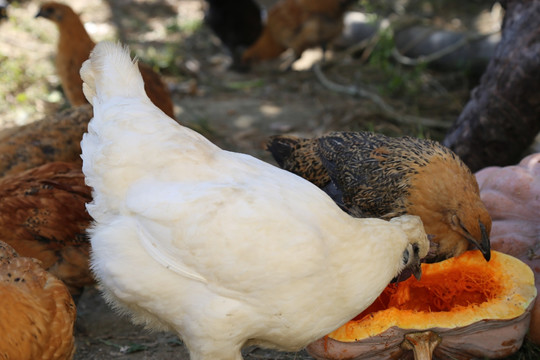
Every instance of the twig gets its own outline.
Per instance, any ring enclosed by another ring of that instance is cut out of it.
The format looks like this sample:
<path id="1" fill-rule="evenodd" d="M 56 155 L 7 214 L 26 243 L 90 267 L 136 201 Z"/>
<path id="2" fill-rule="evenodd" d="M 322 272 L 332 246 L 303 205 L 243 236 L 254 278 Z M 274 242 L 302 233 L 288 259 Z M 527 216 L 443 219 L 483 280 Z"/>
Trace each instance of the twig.
<path id="1" fill-rule="evenodd" d="M 484 34 L 477 34 L 467 35 L 455 42 L 443 48 L 428 55 L 423 55 L 416 58 L 412 58 L 402 55 L 395 46 L 392 50 L 392 55 L 396 61 L 404 65 L 414 66 L 422 64 L 426 64 L 432 62 L 441 58 L 455 51 L 472 42 L 477 41 L 495 34 L 501 31 L 499 30 Z"/>
<path id="2" fill-rule="evenodd" d="M 380 39 L 384 30 L 388 29 L 390 23 L 387 19 L 382 19 L 378 24 L 374 34 L 370 37 L 368 37 L 357 43 L 350 46 L 333 59 L 325 61 L 322 65 L 325 68 L 329 68 L 334 65 L 342 62 L 346 58 L 358 52 L 363 51 L 367 52 L 370 54 Z M 365 62 L 366 58 L 363 54 L 361 61 Z"/>
<path id="3" fill-rule="evenodd" d="M 361 63 L 365 63 L 369 58 L 380 41 L 384 33 L 390 29 L 391 29 L 392 23 L 391 19 L 382 19 L 378 25 L 375 33 L 372 37 L 367 39 L 367 44 L 363 53 L 361 57 Z"/>
<path id="4" fill-rule="evenodd" d="M 351 86 L 342 85 L 334 82 L 328 79 L 323 72 L 319 63 L 313 65 L 313 71 L 320 82 L 326 87 L 332 91 L 349 95 L 355 97 L 366 98 L 374 103 L 389 117 L 401 123 L 418 125 L 419 124 L 430 127 L 444 128 L 448 128 L 451 126 L 447 122 L 441 121 L 409 115 L 404 115 L 400 114 L 392 107 L 388 104 L 377 94 L 369 91 L 360 87 L 349 85 Z"/>

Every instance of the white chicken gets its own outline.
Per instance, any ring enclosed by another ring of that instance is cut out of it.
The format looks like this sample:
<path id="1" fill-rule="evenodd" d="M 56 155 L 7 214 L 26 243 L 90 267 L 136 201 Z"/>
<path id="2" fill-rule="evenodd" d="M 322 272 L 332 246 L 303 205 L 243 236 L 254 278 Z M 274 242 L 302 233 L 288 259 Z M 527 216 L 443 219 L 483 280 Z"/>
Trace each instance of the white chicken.
<path id="1" fill-rule="evenodd" d="M 296 351 L 345 323 L 370 305 L 397 274 L 408 265 L 418 266 L 419 260 L 426 255 L 429 244 L 421 222 L 417 217 L 405 216 L 388 221 L 373 219 L 356 219 L 346 214 L 322 191 L 302 178 L 249 156 L 222 150 L 197 133 L 178 124 L 153 105 L 144 92 L 143 81 L 136 65 L 130 58 L 128 49 L 118 44 L 103 42 L 98 44 L 80 70 L 85 94 L 94 107 L 94 116 L 82 141 L 83 170 L 88 185 L 93 188 L 93 200 L 87 207 L 95 222 L 90 232 L 92 248 L 92 267 L 103 288 L 104 295 L 113 306 L 132 314 L 133 321 L 155 329 L 176 331 L 188 348 L 192 360 L 240 360 L 242 346 L 253 345 Z"/>

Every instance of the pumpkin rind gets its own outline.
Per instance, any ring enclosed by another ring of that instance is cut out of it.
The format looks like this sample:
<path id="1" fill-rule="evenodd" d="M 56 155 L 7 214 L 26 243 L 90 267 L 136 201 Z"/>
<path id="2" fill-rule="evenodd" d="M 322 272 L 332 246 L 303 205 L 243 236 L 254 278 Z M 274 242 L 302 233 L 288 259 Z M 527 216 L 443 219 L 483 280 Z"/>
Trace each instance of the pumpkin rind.
<path id="1" fill-rule="evenodd" d="M 492 249 L 511 255 L 525 262 L 536 273 L 536 288 L 540 290 L 540 152 L 526 157 L 518 164 L 514 166 L 498 167 L 489 167 L 481 170 L 475 174 L 479 185 L 481 198 L 493 219 L 490 237 Z M 540 301 L 537 301 L 531 313 L 531 323 L 528 335 L 529 339 L 540 346 Z"/>
<path id="2" fill-rule="evenodd" d="M 530 268 L 518 259 L 505 254 L 493 251 L 491 261 L 487 264 L 479 251 L 469 251 L 458 257 L 438 263 L 421 265 L 423 273 L 421 282 L 429 281 L 430 277 L 458 269 L 482 268 L 498 281 L 496 296 L 491 300 L 472 306 L 459 306 L 451 311 L 430 312 L 394 309 L 387 309 L 372 313 L 360 320 L 351 321 L 331 333 L 326 337 L 308 346 L 308 352 L 317 359 L 402 359 L 408 352 L 400 347 L 405 335 L 409 333 L 432 330 L 442 337 L 441 343 L 435 350 L 435 356 L 443 358 L 469 359 L 473 357 L 487 357 L 494 358 L 506 356 L 518 350 L 529 325 L 530 313 L 536 294 L 533 274 Z M 399 286 L 407 287 L 407 282 L 417 281 L 411 278 Z"/>

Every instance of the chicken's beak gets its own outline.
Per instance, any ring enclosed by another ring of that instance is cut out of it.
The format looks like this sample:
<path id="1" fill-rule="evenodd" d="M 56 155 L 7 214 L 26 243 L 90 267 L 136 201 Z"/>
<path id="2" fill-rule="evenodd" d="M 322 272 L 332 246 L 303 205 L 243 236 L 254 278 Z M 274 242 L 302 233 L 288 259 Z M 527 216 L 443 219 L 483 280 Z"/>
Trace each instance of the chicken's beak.
<path id="1" fill-rule="evenodd" d="M 486 261 L 490 261 L 491 255 L 490 239 L 488 235 L 484 224 L 479 220 L 479 225 L 481 232 L 481 239 L 480 243 L 474 238 L 470 234 L 462 225 L 464 232 L 465 238 L 474 246 L 480 250 L 484 257 Z"/>
<path id="2" fill-rule="evenodd" d="M 420 259 L 419 254 L 415 252 L 414 256 L 414 260 L 408 267 L 416 279 L 416 280 L 420 281 L 422 273 L 421 265 L 422 259 Z"/>
<path id="3" fill-rule="evenodd" d="M 421 267 L 421 263 L 419 262 L 415 264 L 412 264 L 411 266 L 411 270 L 413 274 L 416 279 L 416 280 L 420 281 L 422 273 Z"/>

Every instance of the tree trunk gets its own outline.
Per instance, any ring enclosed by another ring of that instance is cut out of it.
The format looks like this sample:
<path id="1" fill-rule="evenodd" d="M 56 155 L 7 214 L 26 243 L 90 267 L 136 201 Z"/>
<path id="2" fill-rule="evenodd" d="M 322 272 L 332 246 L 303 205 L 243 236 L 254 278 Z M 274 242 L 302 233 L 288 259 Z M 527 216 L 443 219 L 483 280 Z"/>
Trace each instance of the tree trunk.
<path id="1" fill-rule="evenodd" d="M 540 0 L 511 0 L 502 2 L 506 12 L 502 27 L 502 38 L 479 84 L 471 93 L 471 98 L 461 114 L 444 139 L 443 144 L 450 148 L 461 157 L 473 172 L 488 166 L 503 166 L 517 163 L 540 130 Z"/>

